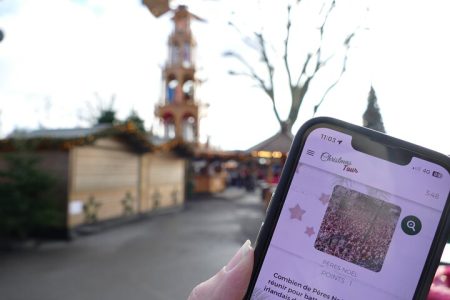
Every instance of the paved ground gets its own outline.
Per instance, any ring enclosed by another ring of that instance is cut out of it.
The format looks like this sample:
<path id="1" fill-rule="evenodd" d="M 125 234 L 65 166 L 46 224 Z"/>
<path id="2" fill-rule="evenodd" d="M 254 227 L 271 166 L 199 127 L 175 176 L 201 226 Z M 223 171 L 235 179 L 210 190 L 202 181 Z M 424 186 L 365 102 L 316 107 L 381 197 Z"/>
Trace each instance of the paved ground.
<path id="1" fill-rule="evenodd" d="M 79 238 L 69 243 L 56 243 L 46 244 L 37 249 L 28 249 L 9 254 L 0 254 L 0 298 L 7 300 L 51 300 L 94 299 L 98 300 L 171 299 L 185 299 L 193 285 L 209 277 L 221 268 L 247 238 L 254 240 L 264 213 L 258 194 L 249 195 L 241 190 L 233 189 L 213 198 L 206 198 L 189 201 L 182 212 L 157 216 L 139 222 L 110 229 L 97 234 Z"/>

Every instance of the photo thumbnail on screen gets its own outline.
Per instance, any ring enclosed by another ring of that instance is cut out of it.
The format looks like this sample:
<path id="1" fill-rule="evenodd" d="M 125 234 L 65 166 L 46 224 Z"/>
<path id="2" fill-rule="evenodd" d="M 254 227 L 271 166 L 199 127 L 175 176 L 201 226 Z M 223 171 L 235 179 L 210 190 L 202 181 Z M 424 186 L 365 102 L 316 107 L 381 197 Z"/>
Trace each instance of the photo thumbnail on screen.
<path id="1" fill-rule="evenodd" d="M 314 246 L 317 250 L 334 256 L 372 271 L 379 272 L 382 267 L 394 232 L 402 209 L 398 206 L 337 184 L 334 188 Z"/>

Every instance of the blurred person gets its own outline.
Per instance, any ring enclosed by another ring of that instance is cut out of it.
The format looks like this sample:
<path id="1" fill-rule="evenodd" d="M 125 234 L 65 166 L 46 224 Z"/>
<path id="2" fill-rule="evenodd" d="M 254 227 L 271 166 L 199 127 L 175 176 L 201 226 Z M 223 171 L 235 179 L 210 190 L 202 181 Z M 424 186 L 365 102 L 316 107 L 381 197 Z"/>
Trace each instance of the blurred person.
<path id="1" fill-rule="evenodd" d="M 273 176 L 270 182 L 271 184 L 276 185 L 279 183 L 280 179 L 280 172 L 278 171 L 276 171 Z"/>
<path id="2" fill-rule="evenodd" d="M 248 239 L 244 244 L 225 266 L 219 272 L 209 279 L 201 283 L 194 288 L 189 295 L 188 300 L 242 300 L 247 290 L 251 275 L 254 261 L 254 252 Z M 437 271 L 430 290 L 427 300 L 441 300 L 450 299 L 450 266 L 440 266 Z"/>

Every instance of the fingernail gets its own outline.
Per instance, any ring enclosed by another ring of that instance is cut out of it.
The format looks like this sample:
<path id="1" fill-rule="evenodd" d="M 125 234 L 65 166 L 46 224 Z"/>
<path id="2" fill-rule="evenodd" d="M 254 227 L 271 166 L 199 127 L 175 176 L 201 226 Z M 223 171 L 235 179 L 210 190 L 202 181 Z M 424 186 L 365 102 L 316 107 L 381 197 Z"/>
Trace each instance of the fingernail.
<path id="1" fill-rule="evenodd" d="M 228 272 L 232 271 L 239 263 L 245 259 L 247 255 L 251 248 L 251 244 L 250 240 L 247 240 L 233 257 L 228 263 L 225 267 L 225 271 Z"/>

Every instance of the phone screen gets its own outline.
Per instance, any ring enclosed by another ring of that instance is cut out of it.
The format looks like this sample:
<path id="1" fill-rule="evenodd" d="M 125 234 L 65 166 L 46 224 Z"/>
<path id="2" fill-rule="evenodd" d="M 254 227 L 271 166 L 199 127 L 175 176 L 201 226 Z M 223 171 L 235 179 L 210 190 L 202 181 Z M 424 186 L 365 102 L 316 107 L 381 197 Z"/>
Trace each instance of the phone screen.
<path id="1" fill-rule="evenodd" d="M 307 136 L 299 161 L 252 293 L 251 299 L 306 299 L 317 300 L 330 299 L 334 300 L 371 299 L 412 299 L 438 226 L 450 190 L 450 176 L 446 169 L 434 163 L 415 157 L 406 165 L 401 165 L 355 150 L 352 146 L 352 136 L 327 128 L 316 128 Z"/>

